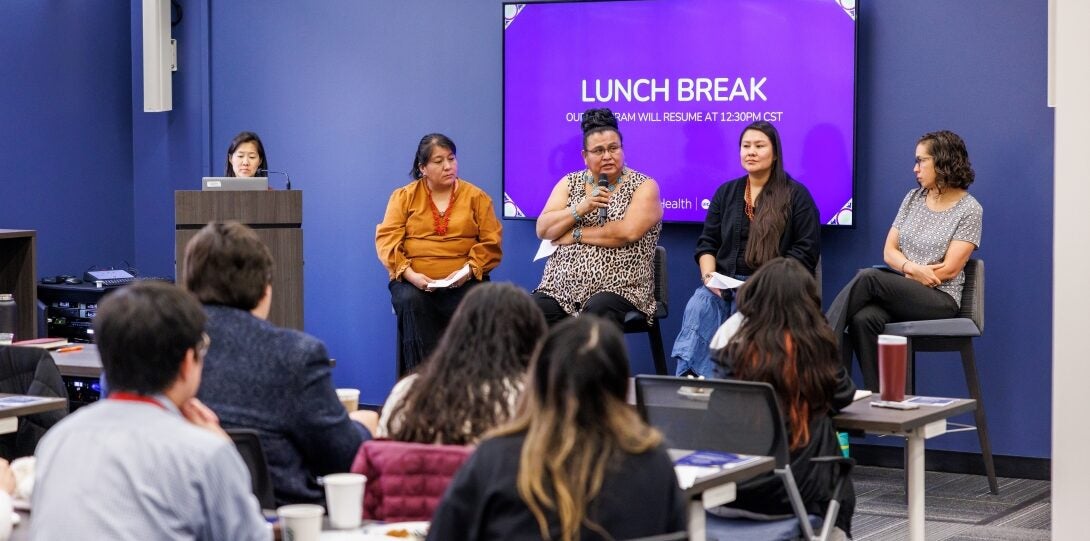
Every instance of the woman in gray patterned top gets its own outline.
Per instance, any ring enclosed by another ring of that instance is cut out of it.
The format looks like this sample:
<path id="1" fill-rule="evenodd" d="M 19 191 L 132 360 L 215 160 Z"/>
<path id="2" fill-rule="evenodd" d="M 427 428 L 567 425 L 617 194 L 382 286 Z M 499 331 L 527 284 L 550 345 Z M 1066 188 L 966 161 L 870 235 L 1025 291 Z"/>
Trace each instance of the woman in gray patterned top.
<path id="1" fill-rule="evenodd" d="M 914 172 L 920 187 L 909 192 L 902 203 L 885 241 L 884 260 L 889 267 L 900 274 L 872 268 L 861 271 L 837 298 L 830 309 L 830 319 L 840 339 L 843 358 L 849 369 L 853 350 L 858 359 L 866 388 L 878 391 L 877 358 L 877 338 L 887 322 L 950 318 L 958 312 L 965 278 L 963 269 L 971 254 L 980 245 L 983 208 L 967 190 L 975 177 L 963 139 L 948 130 L 922 135 L 917 144 Z"/>
<path id="2" fill-rule="evenodd" d="M 653 257 L 661 229 L 662 210 L 656 180 L 626 166 L 621 134 L 615 117 L 609 109 L 588 109 L 582 117 L 583 145 L 582 155 L 587 169 L 570 173 L 557 182 L 536 224 L 537 236 L 559 246 L 549 260 L 533 297 L 551 325 L 579 312 L 596 314 L 623 325 L 624 314 L 636 309 L 650 318 L 655 311 Z"/>

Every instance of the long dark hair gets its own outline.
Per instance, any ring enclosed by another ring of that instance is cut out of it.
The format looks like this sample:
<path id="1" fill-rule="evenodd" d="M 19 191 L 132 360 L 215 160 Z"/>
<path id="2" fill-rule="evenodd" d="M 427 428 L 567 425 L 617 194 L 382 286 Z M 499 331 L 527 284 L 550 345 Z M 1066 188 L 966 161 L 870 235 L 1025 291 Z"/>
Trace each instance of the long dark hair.
<path id="1" fill-rule="evenodd" d="M 447 149 L 453 154 L 457 154 L 455 143 L 448 137 L 440 133 L 431 133 L 422 137 L 415 154 L 412 168 L 410 172 L 410 177 L 415 180 L 420 179 L 423 175 L 420 169 L 421 166 L 429 161 L 432 151 L 436 146 Z"/>
<path id="2" fill-rule="evenodd" d="M 509 283 L 484 283 L 476 286 L 467 294 L 455 312 L 436 349 L 421 367 L 418 378 L 391 413 L 391 439 L 425 443 L 474 444 L 484 432 L 506 421 L 508 417 L 535 348 L 548 330 L 543 315 L 527 292 Z"/>
<path id="3" fill-rule="evenodd" d="M 787 416 L 791 450 L 805 446 L 810 440 L 809 423 L 814 412 L 827 411 L 831 406 L 839 369 L 838 344 L 822 312 L 815 279 L 804 266 L 795 259 L 780 257 L 766 262 L 743 285 L 738 294 L 738 308 L 745 318 L 739 329 L 717 359 L 721 364 L 730 363 L 732 371 L 738 379 L 766 382 L 774 387 Z"/>
<path id="4" fill-rule="evenodd" d="M 788 180 L 788 176 L 784 169 L 781 142 L 777 129 L 770 123 L 763 121 L 757 121 L 748 125 L 741 133 L 739 140 L 739 147 L 746 131 L 755 130 L 765 134 L 772 143 L 774 158 L 768 181 L 759 194 L 760 203 L 757 207 L 751 225 L 745 255 L 746 264 L 752 269 L 756 269 L 769 260 L 779 256 L 781 238 L 784 233 L 789 217 L 792 195 Z"/>
<path id="5" fill-rule="evenodd" d="M 527 388 L 520 401 L 517 414 L 511 422 L 490 433 L 488 437 L 525 433 L 516 481 L 518 493 L 536 519 L 543 539 L 550 539 L 546 510 L 554 512 L 559 521 L 561 541 L 571 541 L 579 538 L 579 530 L 583 525 L 609 539 L 608 533 L 587 518 L 586 511 L 601 490 L 607 465 L 620 453 L 641 454 L 660 444 L 662 437 L 658 431 L 645 424 L 626 402 L 629 366 L 623 335 L 616 325 L 596 316 L 586 315 L 576 318 L 569 318 L 554 327 L 532 362 Z"/>
<path id="6" fill-rule="evenodd" d="M 926 143 L 934 161 L 934 166 L 936 173 L 936 182 L 940 191 L 948 187 L 967 189 L 975 181 L 975 173 L 970 162 L 966 146 L 962 138 L 955 133 L 947 130 L 942 130 L 928 133 L 920 137 L 916 144 Z"/>
<path id="7" fill-rule="evenodd" d="M 256 133 L 249 131 L 242 131 L 232 139 L 228 148 L 225 161 L 225 171 L 224 176 L 229 177 L 235 177 L 237 176 L 231 164 L 230 158 L 240 145 L 249 142 L 251 142 L 255 144 L 261 162 L 255 172 L 255 176 L 261 176 L 256 174 L 262 169 L 269 170 L 268 162 L 262 142 Z"/>

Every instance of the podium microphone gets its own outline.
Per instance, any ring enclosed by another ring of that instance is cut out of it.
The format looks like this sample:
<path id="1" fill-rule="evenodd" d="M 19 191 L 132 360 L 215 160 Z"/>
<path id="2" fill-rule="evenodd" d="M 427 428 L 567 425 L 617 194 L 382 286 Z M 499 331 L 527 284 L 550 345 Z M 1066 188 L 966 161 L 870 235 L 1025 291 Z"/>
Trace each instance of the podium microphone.
<path id="1" fill-rule="evenodd" d="M 291 183 L 289 175 L 285 172 L 279 171 L 274 171 L 262 168 L 258 169 L 258 173 L 265 173 L 267 177 L 269 173 L 279 174 L 284 176 L 286 180 L 286 190 L 291 190 Z"/>
<path id="2" fill-rule="evenodd" d="M 599 176 L 598 185 L 600 188 L 609 189 L 609 182 L 606 174 L 603 173 Z M 603 207 L 599 209 L 599 221 L 604 224 L 607 217 L 608 207 Z"/>

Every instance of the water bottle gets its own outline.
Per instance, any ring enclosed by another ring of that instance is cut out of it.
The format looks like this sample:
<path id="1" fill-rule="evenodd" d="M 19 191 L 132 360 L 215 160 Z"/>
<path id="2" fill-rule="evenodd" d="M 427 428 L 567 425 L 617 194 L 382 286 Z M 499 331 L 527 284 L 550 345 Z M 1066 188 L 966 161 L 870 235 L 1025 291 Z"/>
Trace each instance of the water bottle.
<path id="1" fill-rule="evenodd" d="M 13 294 L 0 294 L 0 335 L 8 334 L 13 338 L 16 333 L 16 329 L 18 322 L 18 315 L 17 306 Z"/>

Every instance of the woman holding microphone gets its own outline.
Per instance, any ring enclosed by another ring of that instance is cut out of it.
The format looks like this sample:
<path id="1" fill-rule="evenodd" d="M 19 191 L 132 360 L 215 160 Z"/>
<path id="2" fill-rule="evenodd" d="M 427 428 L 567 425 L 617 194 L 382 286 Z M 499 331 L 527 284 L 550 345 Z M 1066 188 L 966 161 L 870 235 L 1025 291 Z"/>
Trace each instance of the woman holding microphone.
<path id="1" fill-rule="evenodd" d="M 622 326 L 626 312 L 638 310 L 650 318 L 655 312 L 653 256 L 661 229 L 662 210 L 656 180 L 626 166 L 622 136 L 615 117 L 609 109 L 588 109 L 582 116 L 583 146 L 582 155 L 586 168 L 569 174 L 557 182 L 536 224 L 537 236 L 559 246 L 550 258 L 534 297 L 550 325 L 580 312 L 600 315 Z"/>

